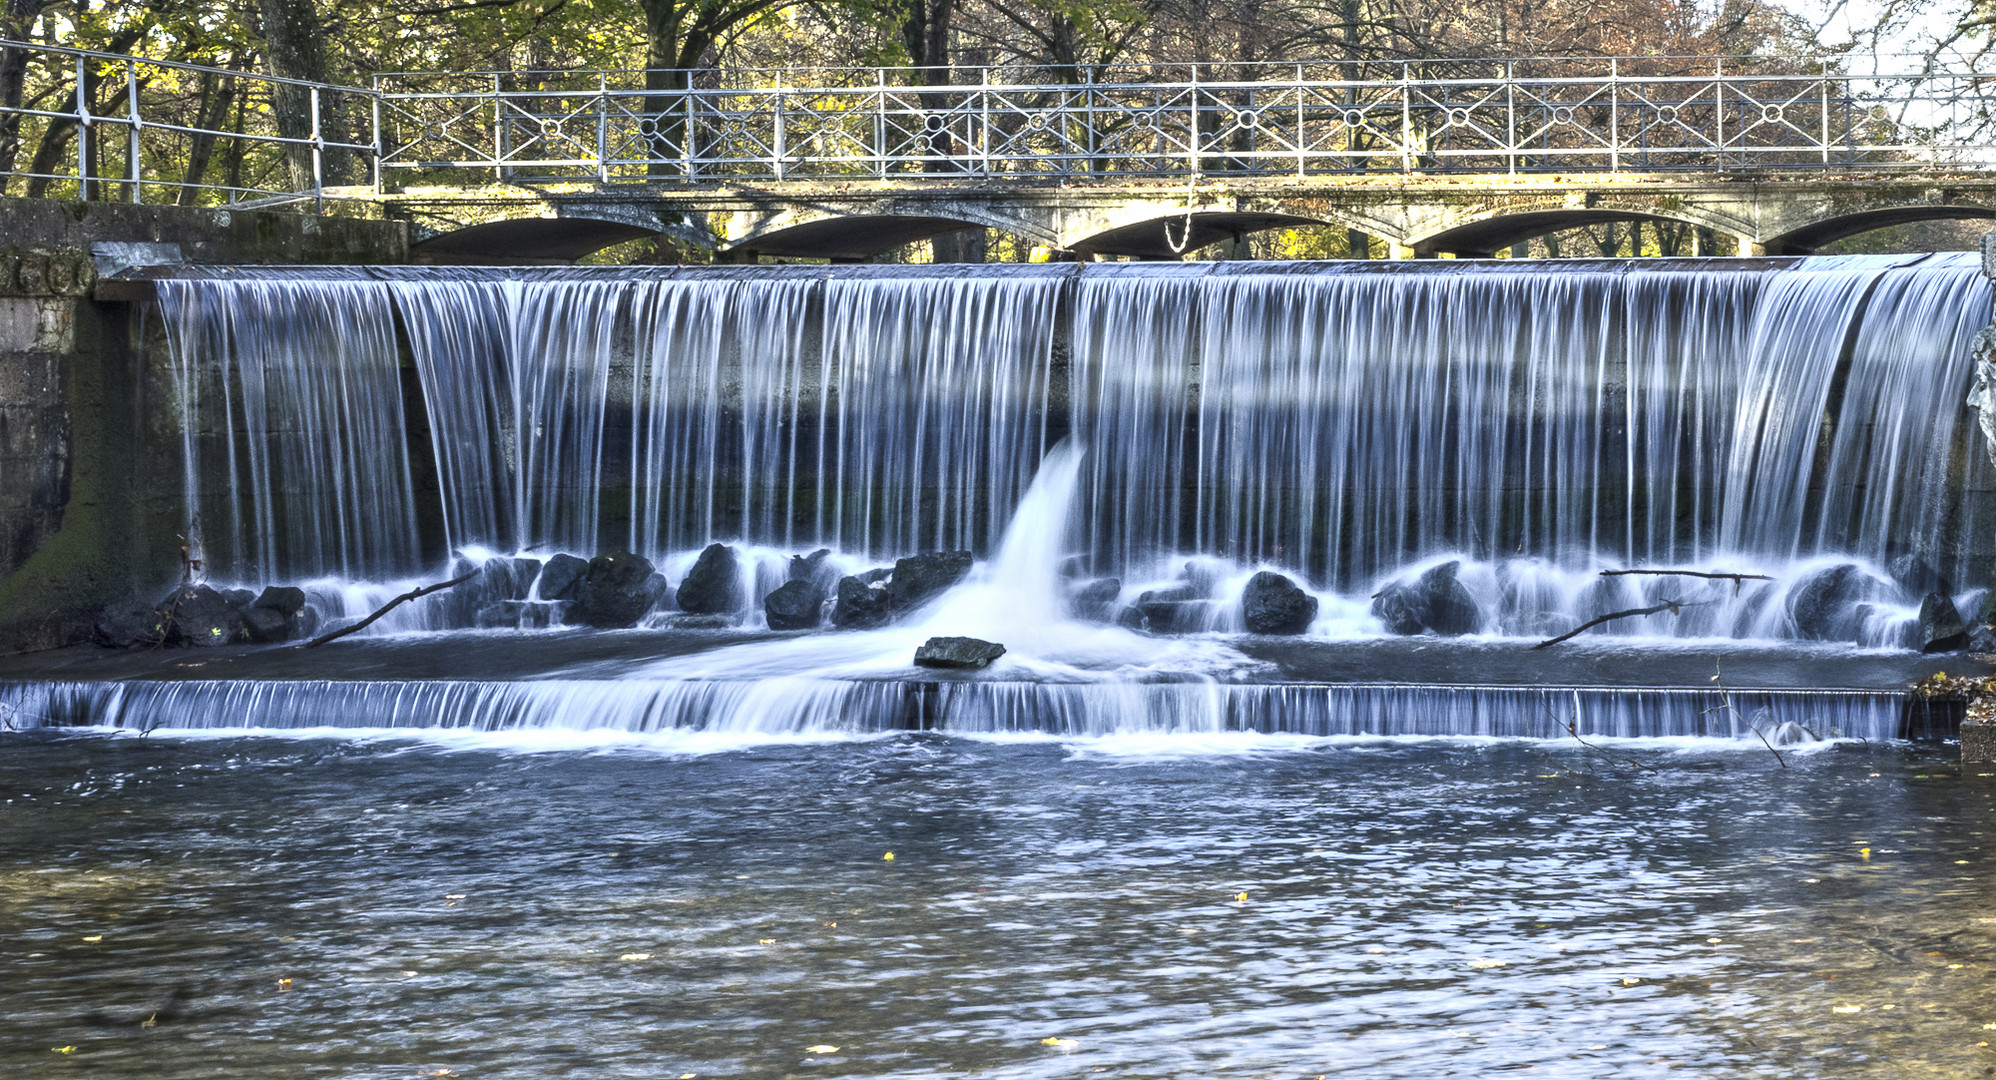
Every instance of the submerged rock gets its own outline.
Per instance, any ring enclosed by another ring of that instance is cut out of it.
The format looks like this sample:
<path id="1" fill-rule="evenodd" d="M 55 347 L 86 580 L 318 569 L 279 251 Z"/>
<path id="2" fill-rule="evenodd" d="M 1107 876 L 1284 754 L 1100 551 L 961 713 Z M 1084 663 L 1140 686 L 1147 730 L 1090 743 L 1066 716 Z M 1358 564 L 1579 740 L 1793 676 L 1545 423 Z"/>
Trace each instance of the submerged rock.
<path id="1" fill-rule="evenodd" d="M 984 668 L 1006 653 L 1004 645 L 974 638 L 952 637 L 931 637 L 917 649 L 913 662 L 918 666 L 934 668 L 967 670 Z"/>
<path id="2" fill-rule="evenodd" d="M 546 563 L 540 573 L 538 587 L 539 599 L 557 601 L 573 599 L 590 566 L 590 562 L 576 556 L 563 553 L 552 556 Z"/>
<path id="3" fill-rule="evenodd" d="M 166 617 L 157 609 L 137 599 L 126 599 L 106 606 L 93 624 L 93 639 L 101 646 L 111 648 L 150 647 L 163 643 L 167 634 Z"/>
<path id="4" fill-rule="evenodd" d="M 807 630 L 816 628 L 823 619 L 823 598 L 818 588 L 807 579 L 792 579 L 768 594 L 764 600 L 765 617 L 771 630 Z"/>
<path id="5" fill-rule="evenodd" d="M 1950 594 L 1954 592 L 1952 584 L 1919 553 L 1903 553 L 1889 558 L 1885 569 L 1888 576 L 1910 595 L 1923 595 L 1936 592 Z"/>
<path id="6" fill-rule="evenodd" d="M 601 628 L 621 628 L 634 626 L 658 601 L 665 591 L 666 581 L 644 557 L 628 552 L 613 552 L 599 555 L 590 561 L 588 570 L 575 592 L 575 599 L 568 613 L 569 622 Z"/>
<path id="7" fill-rule="evenodd" d="M 1141 593 L 1132 608 L 1141 616 L 1142 628 L 1154 633 L 1176 633 L 1195 632 L 1205 628 L 1208 605 L 1190 585 L 1180 585 L 1164 589 L 1150 590 Z"/>
<path id="8" fill-rule="evenodd" d="M 682 611 L 692 614 L 717 614 L 733 612 L 740 573 L 739 561 L 732 548 L 714 542 L 704 549 L 678 588 L 676 596 L 677 604 Z"/>
<path id="9" fill-rule="evenodd" d="M 245 636 L 251 641 L 270 644 L 281 643 L 298 636 L 306 598 L 304 590 L 294 587 L 266 586 L 250 605 L 239 609 Z"/>
<path id="10" fill-rule="evenodd" d="M 1916 646 L 1924 653 L 1955 651 L 1965 648 L 1969 644 L 1967 628 L 1950 598 L 1941 592 L 1933 592 L 1926 595 L 1922 603 L 1917 626 Z"/>
<path id="11" fill-rule="evenodd" d="M 159 605 L 166 618 L 167 643 L 203 647 L 231 644 L 243 639 L 242 617 L 237 607 L 222 593 L 204 585 L 188 585 L 178 589 Z"/>
<path id="12" fill-rule="evenodd" d="M 273 610 L 288 616 L 298 614 L 304 609 L 307 599 L 304 589 L 293 587 L 266 586 L 252 604 L 256 608 Z"/>
<path id="13" fill-rule="evenodd" d="M 1097 621 L 1107 621 L 1113 614 L 1121 592 L 1121 581 L 1116 578 L 1101 578 L 1087 583 L 1074 590 L 1067 598 L 1067 609 L 1073 617 Z"/>
<path id="14" fill-rule="evenodd" d="M 809 583 L 821 600 L 835 589 L 839 573 L 830 560 L 831 553 L 830 549 L 820 548 L 806 555 L 793 556 L 789 563 L 787 581 Z"/>
<path id="15" fill-rule="evenodd" d="M 1866 576 L 1858 565 L 1845 563 L 1813 572 L 1790 589 L 1786 598 L 1786 606 L 1792 622 L 1804 637 L 1820 640 L 1850 638 L 1856 603 L 1863 597 Z"/>
<path id="16" fill-rule="evenodd" d="M 1268 571 L 1263 571 L 1253 575 L 1242 593 L 1243 621 L 1248 632 L 1258 634 L 1297 634 L 1305 632 L 1318 613 L 1319 601 L 1284 575 Z"/>
<path id="17" fill-rule="evenodd" d="M 1391 633 L 1402 635 L 1420 634 L 1426 627 L 1429 611 L 1424 593 L 1414 583 L 1397 581 L 1388 585 L 1374 596 L 1370 609 L 1373 616 L 1381 621 Z"/>
<path id="18" fill-rule="evenodd" d="M 521 600 L 502 600 L 487 605 L 479 609 L 475 624 L 480 628 L 513 629 L 535 629 L 546 628 L 554 624 L 555 603 Z"/>
<path id="19" fill-rule="evenodd" d="M 893 607 L 898 613 L 909 611 L 958 583 L 967 575 L 973 564 L 973 557 L 969 551 L 927 552 L 897 560 L 893 569 L 890 584 Z"/>
<path id="20" fill-rule="evenodd" d="M 668 622 L 668 626 L 673 629 L 684 630 L 719 630 L 732 628 L 735 624 L 733 616 L 724 614 L 675 615 Z"/>
<path id="21" fill-rule="evenodd" d="M 870 585 L 857 576 L 846 576 L 839 581 L 833 615 L 835 625 L 848 629 L 865 629 L 883 625 L 891 615 L 892 603 L 887 586 L 876 583 Z"/>

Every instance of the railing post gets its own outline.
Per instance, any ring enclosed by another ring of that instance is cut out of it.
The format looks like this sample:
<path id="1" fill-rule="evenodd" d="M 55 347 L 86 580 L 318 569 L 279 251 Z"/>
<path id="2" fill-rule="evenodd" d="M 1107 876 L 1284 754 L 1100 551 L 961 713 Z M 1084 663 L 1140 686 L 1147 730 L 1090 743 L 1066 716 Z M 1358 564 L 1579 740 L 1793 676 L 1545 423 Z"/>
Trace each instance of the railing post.
<path id="1" fill-rule="evenodd" d="M 502 183 L 511 177 L 506 164 L 508 154 L 508 128 L 504 100 L 501 96 L 501 83 L 499 73 L 494 73 L 492 77 L 492 87 L 494 110 L 494 156 L 495 180 Z"/>
<path id="2" fill-rule="evenodd" d="M 884 69 L 876 68 L 876 95 L 874 156 L 876 164 L 876 178 L 885 179 L 887 174 L 886 111 Z"/>
<path id="3" fill-rule="evenodd" d="M 1190 117 L 1189 129 L 1190 135 L 1188 146 L 1189 151 L 1188 162 L 1191 175 L 1196 178 L 1202 174 L 1202 133 L 1200 119 L 1198 68 L 1196 64 L 1190 67 L 1189 97 Z"/>
<path id="4" fill-rule="evenodd" d="M 1715 146 L 1719 159 L 1718 165 L 1723 168 L 1725 164 L 1725 144 L 1723 90 L 1723 61 L 1715 58 L 1715 71 L 1713 84 L 1715 108 Z"/>
<path id="5" fill-rule="evenodd" d="M 776 78 L 774 102 L 774 132 L 773 137 L 774 167 L 773 171 L 776 181 L 787 180 L 786 155 L 786 131 L 784 98 L 782 74 L 779 72 Z"/>
<path id="6" fill-rule="evenodd" d="M 320 85 L 312 84 L 309 95 L 311 130 L 311 154 L 316 212 L 323 215 L 324 207 L 323 139 L 321 125 Z"/>
<path id="7" fill-rule="evenodd" d="M 372 169 L 374 190 L 378 194 L 382 193 L 384 186 L 384 169 L 385 147 L 381 99 L 381 81 L 378 75 L 372 79 L 371 107 L 373 127 L 374 160 Z"/>
<path id="8" fill-rule="evenodd" d="M 1518 165 L 1518 146 L 1516 116 L 1516 107 L 1515 62 L 1507 59 L 1504 63 L 1504 75 L 1506 87 L 1507 116 L 1506 131 L 1506 144 L 1509 175 L 1516 177 Z"/>
<path id="9" fill-rule="evenodd" d="M 141 129 L 140 101 L 134 63 L 128 60 L 125 65 L 127 77 L 127 99 L 129 138 L 128 145 L 128 170 L 130 178 L 129 201 L 134 204 L 142 203 Z"/>
<path id="10" fill-rule="evenodd" d="M 685 126 L 682 139 L 683 151 L 686 168 L 686 179 L 688 183 L 696 182 L 698 176 L 697 167 L 697 156 L 695 150 L 695 133 L 697 114 L 697 107 L 693 83 L 693 72 L 688 70 L 685 76 L 686 86 L 683 91 L 685 107 Z"/>
<path id="11" fill-rule="evenodd" d="M 74 69 L 76 106 L 78 119 L 77 150 L 78 199 L 88 201 L 91 191 L 89 159 L 90 131 L 92 120 L 89 108 L 86 57 L 78 55 Z"/>
<path id="12" fill-rule="evenodd" d="M 1402 77 L 1400 81 L 1400 92 L 1402 99 L 1403 124 L 1401 133 L 1403 174 L 1411 174 L 1413 170 L 1411 149 L 1412 139 L 1411 104 L 1411 64 L 1402 61 Z"/>
<path id="13" fill-rule="evenodd" d="M 1296 78 L 1294 88 L 1296 99 L 1296 124 L 1295 137 L 1297 153 L 1297 175 L 1300 180 L 1306 175 L 1306 154 L 1307 140 L 1305 135 L 1304 76 L 1303 64 L 1298 63 L 1296 67 Z"/>
<path id="14" fill-rule="evenodd" d="M 1829 144 L 1829 122 L 1830 108 L 1829 79 L 1827 75 L 1819 76 L 1819 85 L 1821 101 L 1819 124 L 1822 164 L 1828 166 L 1830 159 Z"/>
<path id="15" fill-rule="evenodd" d="M 1619 74 L 1618 59 L 1611 58 L 1609 82 L 1611 107 L 1610 122 L 1610 144 L 1611 174 L 1617 174 L 1620 170 L 1619 111 Z"/>
<path id="16" fill-rule="evenodd" d="M 599 72 L 599 90 L 597 101 L 596 143 L 598 160 L 598 176 L 600 184 L 608 184 L 610 179 L 608 155 L 608 135 L 607 131 L 608 111 L 607 72 Z"/>

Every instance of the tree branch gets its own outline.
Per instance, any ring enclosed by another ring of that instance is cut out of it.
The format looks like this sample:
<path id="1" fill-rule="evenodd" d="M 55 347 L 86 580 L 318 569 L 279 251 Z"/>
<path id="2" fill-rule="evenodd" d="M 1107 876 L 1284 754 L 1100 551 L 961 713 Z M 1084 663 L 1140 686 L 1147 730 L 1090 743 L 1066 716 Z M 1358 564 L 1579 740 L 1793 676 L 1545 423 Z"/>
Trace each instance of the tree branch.
<path id="1" fill-rule="evenodd" d="M 479 571 L 473 571 L 457 578 L 416 589 L 396 597 L 359 622 L 320 636 L 304 644 L 304 648 L 318 647 L 339 638 L 359 631 L 379 619 L 389 611 L 401 604 L 462 583 L 476 576 Z"/>
<path id="2" fill-rule="evenodd" d="M 1667 600 L 1650 607 L 1620 611 L 1601 616 L 1587 622 L 1566 633 L 1539 643 L 1532 648 L 1541 649 L 1569 640 L 1590 629 L 1608 622 L 1624 618 L 1651 615 L 1667 611 L 1673 615 L 1678 615 L 1682 607 L 1691 606 L 1674 600 Z"/>

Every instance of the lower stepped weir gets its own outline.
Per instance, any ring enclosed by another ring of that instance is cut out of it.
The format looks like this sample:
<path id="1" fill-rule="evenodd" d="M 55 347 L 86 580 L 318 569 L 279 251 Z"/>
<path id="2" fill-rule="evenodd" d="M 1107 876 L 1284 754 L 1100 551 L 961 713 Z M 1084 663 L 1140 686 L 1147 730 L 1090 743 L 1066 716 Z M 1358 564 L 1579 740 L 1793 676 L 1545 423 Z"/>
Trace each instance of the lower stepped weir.
<path id="1" fill-rule="evenodd" d="M 283 673 L 206 680 L 137 667 L 106 678 L 0 664 L 0 703 L 13 723 L 168 728 L 706 731 L 778 736 L 924 729 L 971 734 L 1215 733 L 1888 739 L 1945 732 L 1903 689 L 1941 663 L 1907 651 L 1932 596 L 1975 613 L 1996 570 L 1987 503 L 1996 484 L 1966 408 L 1970 337 L 1990 320 L 1990 284 L 1967 256 L 1521 264 L 1197 264 L 966 268 L 200 269 L 156 283 L 173 359 L 189 533 L 218 583 L 303 585 L 321 622 L 351 621 L 413 585 L 482 566 L 507 595 L 437 594 L 322 652 L 354 660 L 401 648 L 433 665 L 424 674 Z M 537 579 L 549 554 L 636 551 L 676 586 L 710 542 L 731 544 L 742 560 L 726 629 L 675 632 L 671 589 L 635 631 L 565 631 Z M 920 551 L 969 550 L 981 561 L 970 579 L 897 627 L 865 632 L 769 634 L 761 610 L 793 555 L 823 547 L 838 574 L 857 574 Z M 1268 663 L 1242 625 L 1241 589 L 1263 569 L 1293 577 L 1318 601 L 1297 662 Z M 1441 567 L 1473 612 L 1466 626 L 1402 638 L 1375 599 Z M 1010 650 L 990 672 L 940 678 L 906 665 L 924 634 L 981 634 Z M 1579 664 L 1522 660 L 1530 643 L 1602 614 L 1667 601 L 1680 609 L 1602 626 Z M 457 646 L 513 655 L 524 673 L 477 678 L 450 657 Z M 1602 576 L 1604 570 L 1675 567 L 1748 574 L 1732 581 Z M 1373 670 L 1312 677 L 1337 655 L 1388 648 Z M 1791 675 L 1755 677 L 1754 656 L 1803 657 Z M 1081 586 L 1107 583 L 1098 612 L 1073 607 Z M 1696 674 L 1662 662 L 1707 656 Z"/>

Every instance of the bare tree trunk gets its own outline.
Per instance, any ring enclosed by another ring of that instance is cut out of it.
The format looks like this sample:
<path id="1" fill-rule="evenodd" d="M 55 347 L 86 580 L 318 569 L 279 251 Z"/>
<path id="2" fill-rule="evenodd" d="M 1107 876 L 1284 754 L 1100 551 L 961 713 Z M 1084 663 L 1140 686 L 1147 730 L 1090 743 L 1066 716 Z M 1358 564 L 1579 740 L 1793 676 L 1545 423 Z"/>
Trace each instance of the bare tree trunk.
<path id="1" fill-rule="evenodd" d="M 21 147 L 20 128 L 22 117 L 17 111 L 23 102 L 29 55 L 24 49 L 0 49 L 0 101 L 9 111 L 0 117 L 0 195 L 5 195 Z M 26 41 L 30 28 L 42 9 L 43 0 L 9 0 L 4 17 L 0 15 L 0 37 Z"/>
<path id="2" fill-rule="evenodd" d="M 322 26 L 313 0 L 261 0 L 260 9 L 268 69 L 275 76 L 318 83 L 330 82 Z M 284 146 L 293 191 L 343 183 L 349 172 L 349 155 L 343 151 L 326 150 L 321 157 L 319 175 L 315 175 L 312 147 L 301 141 Z M 284 83 L 273 86 L 273 107 L 279 135 L 288 140 L 309 140 L 315 135 L 313 89 Z M 317 135 L 328 141 L 347 141 L 339 102 L 333 95 L 319 93 Z"/>
<path id="3" fill-rule="evenodd" d="M 192 136 L 187 167 L 177 199 L 178 204 L 184 206 L 196 205 L 218 137 L 210 132 L 221 131 L 238 92 L 237 81 L 232 77 L 203 73 L 201 97 L 197 106 L 195 126 L 205 130 Z M 238 61 L 232 59 L 228 65 L 233 68 Z"/>

